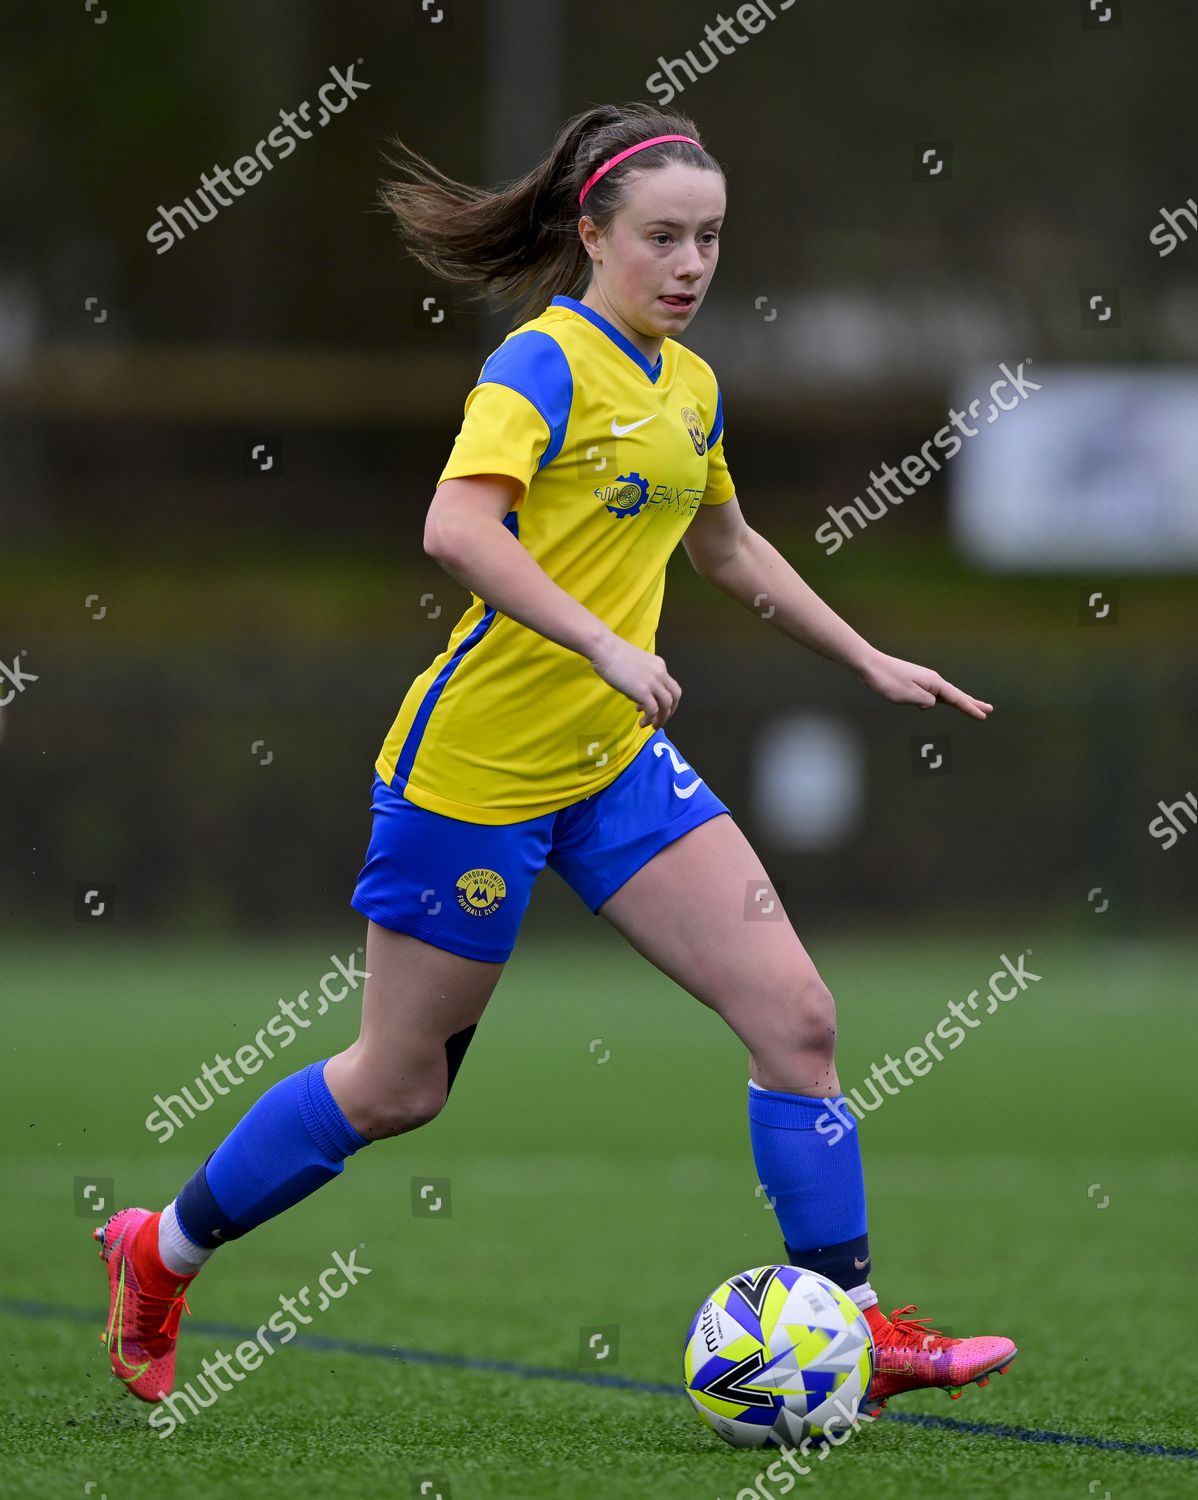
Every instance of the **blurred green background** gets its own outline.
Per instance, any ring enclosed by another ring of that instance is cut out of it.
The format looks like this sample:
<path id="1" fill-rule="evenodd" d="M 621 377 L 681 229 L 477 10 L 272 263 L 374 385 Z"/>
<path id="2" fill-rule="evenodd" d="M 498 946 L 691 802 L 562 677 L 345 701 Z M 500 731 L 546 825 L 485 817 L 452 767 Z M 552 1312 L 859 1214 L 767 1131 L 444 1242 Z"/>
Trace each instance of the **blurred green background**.
<path id="1" fill-rule="evenodd" d="M 0 323 L 0 654 L 39 679 L 0 711 L 4 921 L 51 932 L 72 918 L 78 883 L 115 885 L 116 920 L 131 930 L 290 930 L 341 918 L 366 846 L 373 759 L 408 682 L 440 648 L 468 596 L 421 551 L 422 518 L 480 363 L 512 321 L 426 276 L 373 205 L 392 133 L 468 182 L 497 183 L 528 170 L 567 113 L 597 101 L 650 97 L 650 72 L 702 41 L 705 15 L 682 4 L 583 6 L 529 0 L 445 7 L 437 27 L 419 5 L 266 0 L 165 9 L 137 0 L 100 12 L 62 7 L 10 16 L 9 86 L 18 127 L 5 138 Z M 1064 922 L 1129 931 L 1182 919 L 1196 892 L 1193 848 L 1164 852 L 1147 823 L 1192 786 L 1198 591 L 1184 561 L 1123 577 L 1117 627 L 1080 629 L 1077 598 L 1093 569 L 986 570 L 952 542 L 944 473 L 830 558 L 812 536 L 821 520 L 934 433 L 966 372 L 1033 356 L 1039 368 L 1100 364 L 1189 371 L 1198 353 L 1198 245 L 1161 258 L 1146 238 L 1162 204 L 1183 204 L 1195 184 L 1191 62 L 1198 18 L 1182 0 L 1135 5 L 1105 34 L 1086 24 L 1084 4 L 862 3 L 796 5 L 677 95 L 729 175 L 729 209 L 718 273 L 686 340 L 714 365 L 725 396 L 727 454 L 745 514 L 863 634 L 887 651 L 929 664 L 997 707 L 987 725 L 895 709 L 717 594 L 674 558 L 658 647 L 685 691 L 670 734 L 732 808 L 804 919 L 928 924 L 1053 911 Z M 159 256 L 145 237 L 161 206 L 177 205 L 214 163 L 229 164 L 349 64 L 369 88 L 236 201 Z M 771 732 L 807 714 L 835 723 L 855 748 L 851 784 L 805 794 L 846 797 L 853 811 L 822 844 L 787 836 L 761 762 Z M 912 737 L 952 733 L 952 775 L 913 776 Z M 1091 285 L 1122 290 L 1119 327 L 1083 327 L 1078 294 Z M 913 142 L 950 141 L 952 181 L 913 181 Z M 546 878 L 537 898 L 585 922 L 572 894 Z M 247 456 L 261 443 L 272 458 L 265 474 Z"/>
<path id="2" fill-rule="evenodd" d="M 6 135 L 0 297 L 0 655 L 38 677 L 0 713 L 2 921 L 51 933 L 73 918 L 77 886 L 105 882 L 127 930 L 279 932 L 341 919 L 368 840 L 372 761 L 409 680 L 437 653 L 468 597 L 421 549 L 422 518 L 478 368 L 512 321 L 426 276 L 373 205 L 392 133 L 468 182 L 497 184 L 529 169 L 567 113 L 598 101 L 649 97 L 650 72 L 701 42 L 705 17 L 691 6 L 520 2 L 449 6 L 435 28 L 419 5 L 267 0 L 165 9 L 137 0 L 100 12 L 62 6 L 9 16 L 9 88 L 18 128 Z M 1101 34 L 1076 4 L 865 3 L 796 5 L 677 95 L 728 172 L 730 202 L 718 273 L 686 340 L 714 365 L 724 392 L 727 452 L 744 512 L 842 614 L 879 647 L 932 666 L 997 707 L 985 726 L 888 706 L 672 562 L 658 647 L 685 691 L 670 734 L 731 807 L 804 920 L 929 925 L 1051 911 L 1064 923 L 1129 931 L 1182 920 L 1197 890 L 1192 847 L 1164 852 L 1147 824 L 1194 785 L 1196 593 L 1184 559 L 1123 578 L 1117 627 L 1079 628 L 1078 596 L 1094 569 L 988 570 L 953 544 L 945 472 L 830 558 L 813 537 L 821 520 L 934 434 L 967 372 L 1036 357 L 1036 368 L 1103 365 L 1189 372 L 1198 355 L 1198 245 L 1161 258 L 1146 238 L 1162 204 L 1182 204 L 1195 188 L 1191 61 L 1198 18 L 1182 0 L 1137 5 Z M 217 162 L 228 165 L 349 64 L 368 89 L 215 218 L 156 255 L 146 230 Z M 823 842 L 788 836 L 762 765 L 771 733 L 812 713 L 850 738 L 854 770 L 803 795 L 846 798 L 850 810 Z M 953 735 L 952 775 L 914 777 L 911 740 L 924 732 Z M 1078 294 L 1091 285 L 1122 290 L 1119 327 L 1083 326 Z M 913 142 L 951 141 L 952 181 L 913 181 Z M 587 920 L 571 893 L 547 878 L 538 893 L 566 922 Z"/>

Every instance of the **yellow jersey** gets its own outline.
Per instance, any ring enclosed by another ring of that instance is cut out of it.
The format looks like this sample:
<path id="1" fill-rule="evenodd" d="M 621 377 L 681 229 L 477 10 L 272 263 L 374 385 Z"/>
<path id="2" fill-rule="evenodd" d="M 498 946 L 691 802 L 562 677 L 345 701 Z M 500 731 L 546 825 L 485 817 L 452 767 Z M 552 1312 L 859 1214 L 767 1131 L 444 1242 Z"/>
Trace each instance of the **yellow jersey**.
<path id="1" fill-rule="evenodd" d="M 503 522 L 553 580 L 626 640 L 653 653 L 668 560 L 700 504 L 725 504 L 735 493 L 725 458 L 722 396 L 709 364 L 668 337 L 653 364 L 608 320 L 573 297 L 557 295 L 541 314 L 512 331 L 487 359 L 465 401 L 464 420 L 439 480 L 493 473 L 515 477 L 525 488 Z M 416 805 L 463 821 L 508 824 L 560 809 L 605 787 L 629 764 L 654 729 L 638 725 L 642 710 L 600 678 L 585 658 L 528 628 L 474 595 L 443 650 L 410 685 L 375 763 L 379 775 Z"/>

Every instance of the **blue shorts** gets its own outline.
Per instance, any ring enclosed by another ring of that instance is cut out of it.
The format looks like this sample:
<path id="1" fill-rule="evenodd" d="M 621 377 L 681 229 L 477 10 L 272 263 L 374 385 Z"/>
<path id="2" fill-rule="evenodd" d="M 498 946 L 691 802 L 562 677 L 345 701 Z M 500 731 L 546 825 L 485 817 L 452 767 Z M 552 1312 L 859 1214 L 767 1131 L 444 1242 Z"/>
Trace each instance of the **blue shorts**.
<path id="1" fill-rule="evenodd" d="M 538 873 L 547 864 L 576 891 L 592 912 L 662 848 L 704 821 L 729 810 L 683 759 L 659 727 L 620 774 L 603 789 L 567 807 L 519 822 L 495 825 L 462 821 L 416 806 L 375 773 L 372 797 L 373 828 L 369 846 L 350 904 L 376 923 L 470 958 L 501 963 L 509 958 Z"/>

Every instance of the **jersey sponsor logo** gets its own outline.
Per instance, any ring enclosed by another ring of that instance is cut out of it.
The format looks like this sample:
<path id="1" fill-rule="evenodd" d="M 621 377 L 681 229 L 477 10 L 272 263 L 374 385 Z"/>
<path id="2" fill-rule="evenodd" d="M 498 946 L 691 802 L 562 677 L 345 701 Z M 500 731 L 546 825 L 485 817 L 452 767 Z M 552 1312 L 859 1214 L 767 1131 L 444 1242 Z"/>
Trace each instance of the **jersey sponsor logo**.
<path id="1" fill-rule="evenodd" d="M 455 883 L 458 903 L 467 914 L 477 917 L 489 916 L 495 912 L 506 895 L 506 884 L 502 876 L 489 868 L 473 868 L 462 873 Z"/>
<path id="2" fill-rule="evenodd" d="M 701 499 L 701 490 L 694 488 L 679 488 L 665 484 L 653 485 L 636 471 L 626 474 L 620 474 L 612 483 L 594 488 L 593 495 L 604 502 L 607 511 L 618 518 L 637 516 L 647 504 L 651 511 L 689 515 L 697 509 Z"/>
<path id="3" fill-rule="evenodd" d="M 696 411 L 688 406 L 681 409 L 682 418 L 697 454 L 702 456 L 706 450 L 706 439 L 702 423 Z"/>
<path id="4" fill-rule="evenodd" d="M 657 484 L 649 496 L 649 506 L 652 511 L 685 515 L 692 515 L 700 504 L 702 491 L 696 488 L 680 488 L 664 484 Z"/>
<path id="5" fill-rule="evenodd" d="M 653 749 L 654 756 L 659 758 L 663 755 L 669 756 L 675 775 L 689 770 L 694 771 L 686 762 L 682 760 L 673 746 L 665 740 L 654 742 Z M 672 783 L 674 794 L 684 800 L 692 796 L 703 783 L 702 778 L 697 776 L 694 781 L 681 785 L 675 779 Z"/>
<path id="6" fill-rule="evenodd" d="M 616 418 L 612 418 L 611 431 L 613 436 L 621 437 L 654 420 L 657 413 L 626 425 L 621 425 Z"/>
<path id="7" fill-rule="evenodd" d="M 617 476 L 615 483 L 596 489 L 595 494 L 604 501 L 606 510 L 619 518 L 638 515 L 648 499 L 649 491 L 648 482 L 634 470 L 631 474 Z"/>

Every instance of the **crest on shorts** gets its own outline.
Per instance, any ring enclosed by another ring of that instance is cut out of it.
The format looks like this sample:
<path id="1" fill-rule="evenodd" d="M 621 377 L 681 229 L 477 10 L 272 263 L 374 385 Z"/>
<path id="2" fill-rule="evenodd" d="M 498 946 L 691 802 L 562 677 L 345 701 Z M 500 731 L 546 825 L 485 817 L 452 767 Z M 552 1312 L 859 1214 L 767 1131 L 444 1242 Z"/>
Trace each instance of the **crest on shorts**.
<path id="1" fill-rule="evenodd" d="M 462 873 L 455 883 L 457 899 L 462 909 L 472 916 L 480 917 L 489 916 L 495 912 L 506 895 L 506 884 L 502 876 L 493 870 L 485 868 L 473 868 Z"/>
<path id="2" fill-rule="evenodd" d="M 706 439 L 702 423 L 696 411 L 688 406 L 681 409 L 681 414 L 688 433 L 698 455 L 703 455 L 706 450 Z"/>

